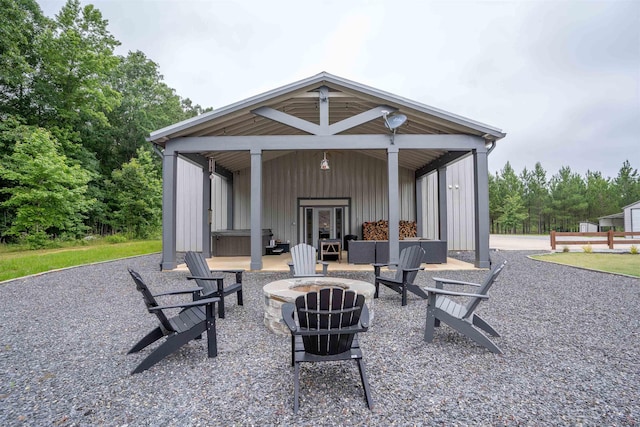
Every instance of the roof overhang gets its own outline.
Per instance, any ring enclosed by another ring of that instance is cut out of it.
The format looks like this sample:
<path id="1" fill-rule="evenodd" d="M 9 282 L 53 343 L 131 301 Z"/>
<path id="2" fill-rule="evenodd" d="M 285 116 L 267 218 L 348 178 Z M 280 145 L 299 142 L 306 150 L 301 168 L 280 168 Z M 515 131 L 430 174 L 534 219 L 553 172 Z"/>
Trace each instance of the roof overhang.
<path id="1" fill-rule="evenodd" d="M 223 150 L 201 148 L 202 156 L 215 158 L 215 162 L 231 172 L 248 167 L 250 163 L 248 149 L 242 144 L 236 142 L 265 137 L 285 136 L 289 137 L 298 136 L 300 141 L 314 139 L 302 137 L 315 136 L 318 143 L 301 149 L 327 150 L 320 141 L 329 141 L 329 136 L 361 136 L 371 141 L 383 134 L 387 139 L 392 133 L 385 125 L 384 114 L 402 113 L 408 120 L 394 132 L 398 142 L 403 136 L 434 135 L 460 135 L 476 137 L 490 143 L 502 138 L 507 135 L 497 128 L 323 72 L 319 74 L 152 132 L 147 140 L 164 148 L 169 140 L 202 138 L 211 141 L 223 140 L 232 145 Z M 418 143 L 402 147 L 399 153 L 400 166 L 415 170 L 422 168 L 454 150 L 444 144 L 433 146 L 423 146 Z M 367 155 L 386 160 L 386 150 L 364 145 L 341 145 L 331 150 L 358 150 Z M 274 144 L 272 149 L 265 149 L 262 156 L 265 161 L 288 153 L 292 150 Z M 361 138 L 343 138 L 343 141 L 356 141 Z"/>

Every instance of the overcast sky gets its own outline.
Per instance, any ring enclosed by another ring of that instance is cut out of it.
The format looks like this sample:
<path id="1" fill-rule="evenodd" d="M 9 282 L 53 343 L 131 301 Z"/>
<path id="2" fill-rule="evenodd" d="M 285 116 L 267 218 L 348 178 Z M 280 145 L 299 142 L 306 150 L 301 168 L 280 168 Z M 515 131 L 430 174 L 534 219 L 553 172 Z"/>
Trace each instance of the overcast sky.
<path id="1" fill-rule="evenodd" d="M 249 0 L 223 1 L 81 0 L 83 5 L 94 4 L 109 22 L 109 30 L 122 44 L 115 53 L 123 55 L 137 49 L 159 64 L 166 83 L 180 95 L 206 107 L 218 108 L 325 71 L 345 78 L 502 129 L 507 135 L 490 155 L 489 165 L 492 172 L 501 170 L 508 160 L 518 173 L 540 162 L 550 178 L 564 165 L 583 175 L 589 170 L 602 172 L 604 176 L 616 177 L 625 159 L 640 170 L 640 1 L 609 0 L 501 1 L 354 1 L 309 1 Z M 45 14 L 53 17 L 66 1 L 38 0 Z"/>

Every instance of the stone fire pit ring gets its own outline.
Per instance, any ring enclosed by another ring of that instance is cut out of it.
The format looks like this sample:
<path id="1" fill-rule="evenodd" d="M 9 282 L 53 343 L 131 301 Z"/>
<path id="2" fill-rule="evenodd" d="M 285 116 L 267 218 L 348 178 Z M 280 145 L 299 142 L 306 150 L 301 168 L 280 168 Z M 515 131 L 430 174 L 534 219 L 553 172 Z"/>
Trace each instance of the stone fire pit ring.
<path id="1" fill-rule="evenodd" d="M 297 297 L 311 291 L 317 291 L 322 288 L 329 287 L 339 287 L 347 290 L 351 290 L 364 297 L 369 311 L 370 323 L 374 320 L 374 298 L 375 286 L 367 282 L 343 278 L 333 277 L 308 277 L 306 278 L 292 278 L 280 280 L 269 283 L 263 287 L 264 297 L 264 324 L 271 331 L 277 334 L 284 335 L 289 335 L 290 331 L 284 323 L 282 319 L 281 307 L 284 303 L 289 302 L 293 303 Z"/>

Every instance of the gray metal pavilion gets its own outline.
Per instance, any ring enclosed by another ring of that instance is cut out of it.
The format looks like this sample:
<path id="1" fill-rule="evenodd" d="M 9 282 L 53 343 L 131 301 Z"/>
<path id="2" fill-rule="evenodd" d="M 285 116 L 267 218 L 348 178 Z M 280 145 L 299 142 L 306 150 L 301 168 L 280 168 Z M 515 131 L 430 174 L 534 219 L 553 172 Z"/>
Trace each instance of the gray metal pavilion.
<path id="1" fill-rule="evenodd" d="M 251 270 L 261 270 L 262 264 L 263 199 L 268 195 L 264 194 L 263 164 L 290 153 L 308 150 L 356 153 L 386 163 L 385 208 L 388 212 L 390 263 L 397 262 L 399 254 L 399 225 L 400 218 L 399 173 L 400 169 L 413 171 L 417 188 L 419 177 L 437 171 L 439 224 L 440 239 L 447 240 L 446 165 L 467 156 L 473 156 L 474 191 L 475 265 L 481 268 L 489 268 L 489 224 L 488 155 L 498 140 L 507 136 L 500 129 L 354 82 L 322 71 L 316 75 L 152 132 L 147 139 L 163 150 L 163 244 L 161 269 L 176 268 L 176 222 L 177 160 L 179 156 L 202 166 L 202 230 L 203 252 L 210 257 L 210 225 L 211 189 L 210 172 L 232 182 L 237 171 L 250 170 L 250 185 L 246 195 L 250 212 Z M 399 113 L 408 119 L 394 131 L 389 130 L 387 119 Z M 230 195 L 230 209 L 242 194 Z M 366 171 L 356 179 L 368 180 Z M 228 229 L 235 226 L 230 218 Z M 419 201 L 415 205 L 418 211 L 422 205 Z M 417 212 L 418 231 L 421 219 Z M 416 198 L 421 193 L 416 189 Z"/>

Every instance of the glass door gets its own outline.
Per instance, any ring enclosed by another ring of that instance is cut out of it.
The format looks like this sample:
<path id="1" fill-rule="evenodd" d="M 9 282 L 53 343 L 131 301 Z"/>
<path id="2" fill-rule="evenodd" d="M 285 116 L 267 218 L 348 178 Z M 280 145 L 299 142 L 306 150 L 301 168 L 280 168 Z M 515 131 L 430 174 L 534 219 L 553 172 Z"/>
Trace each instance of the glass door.
<path id="1" fill-rule="evenodd" d="M 329 206 L 321 207 L 304 207 L 304 231 L 305 243 L 316 247 L 317 248 L 321 239 L 342 239 L 344 227 L 343 221 L 344 217 L 343 212 L 343 207 Z"/>

